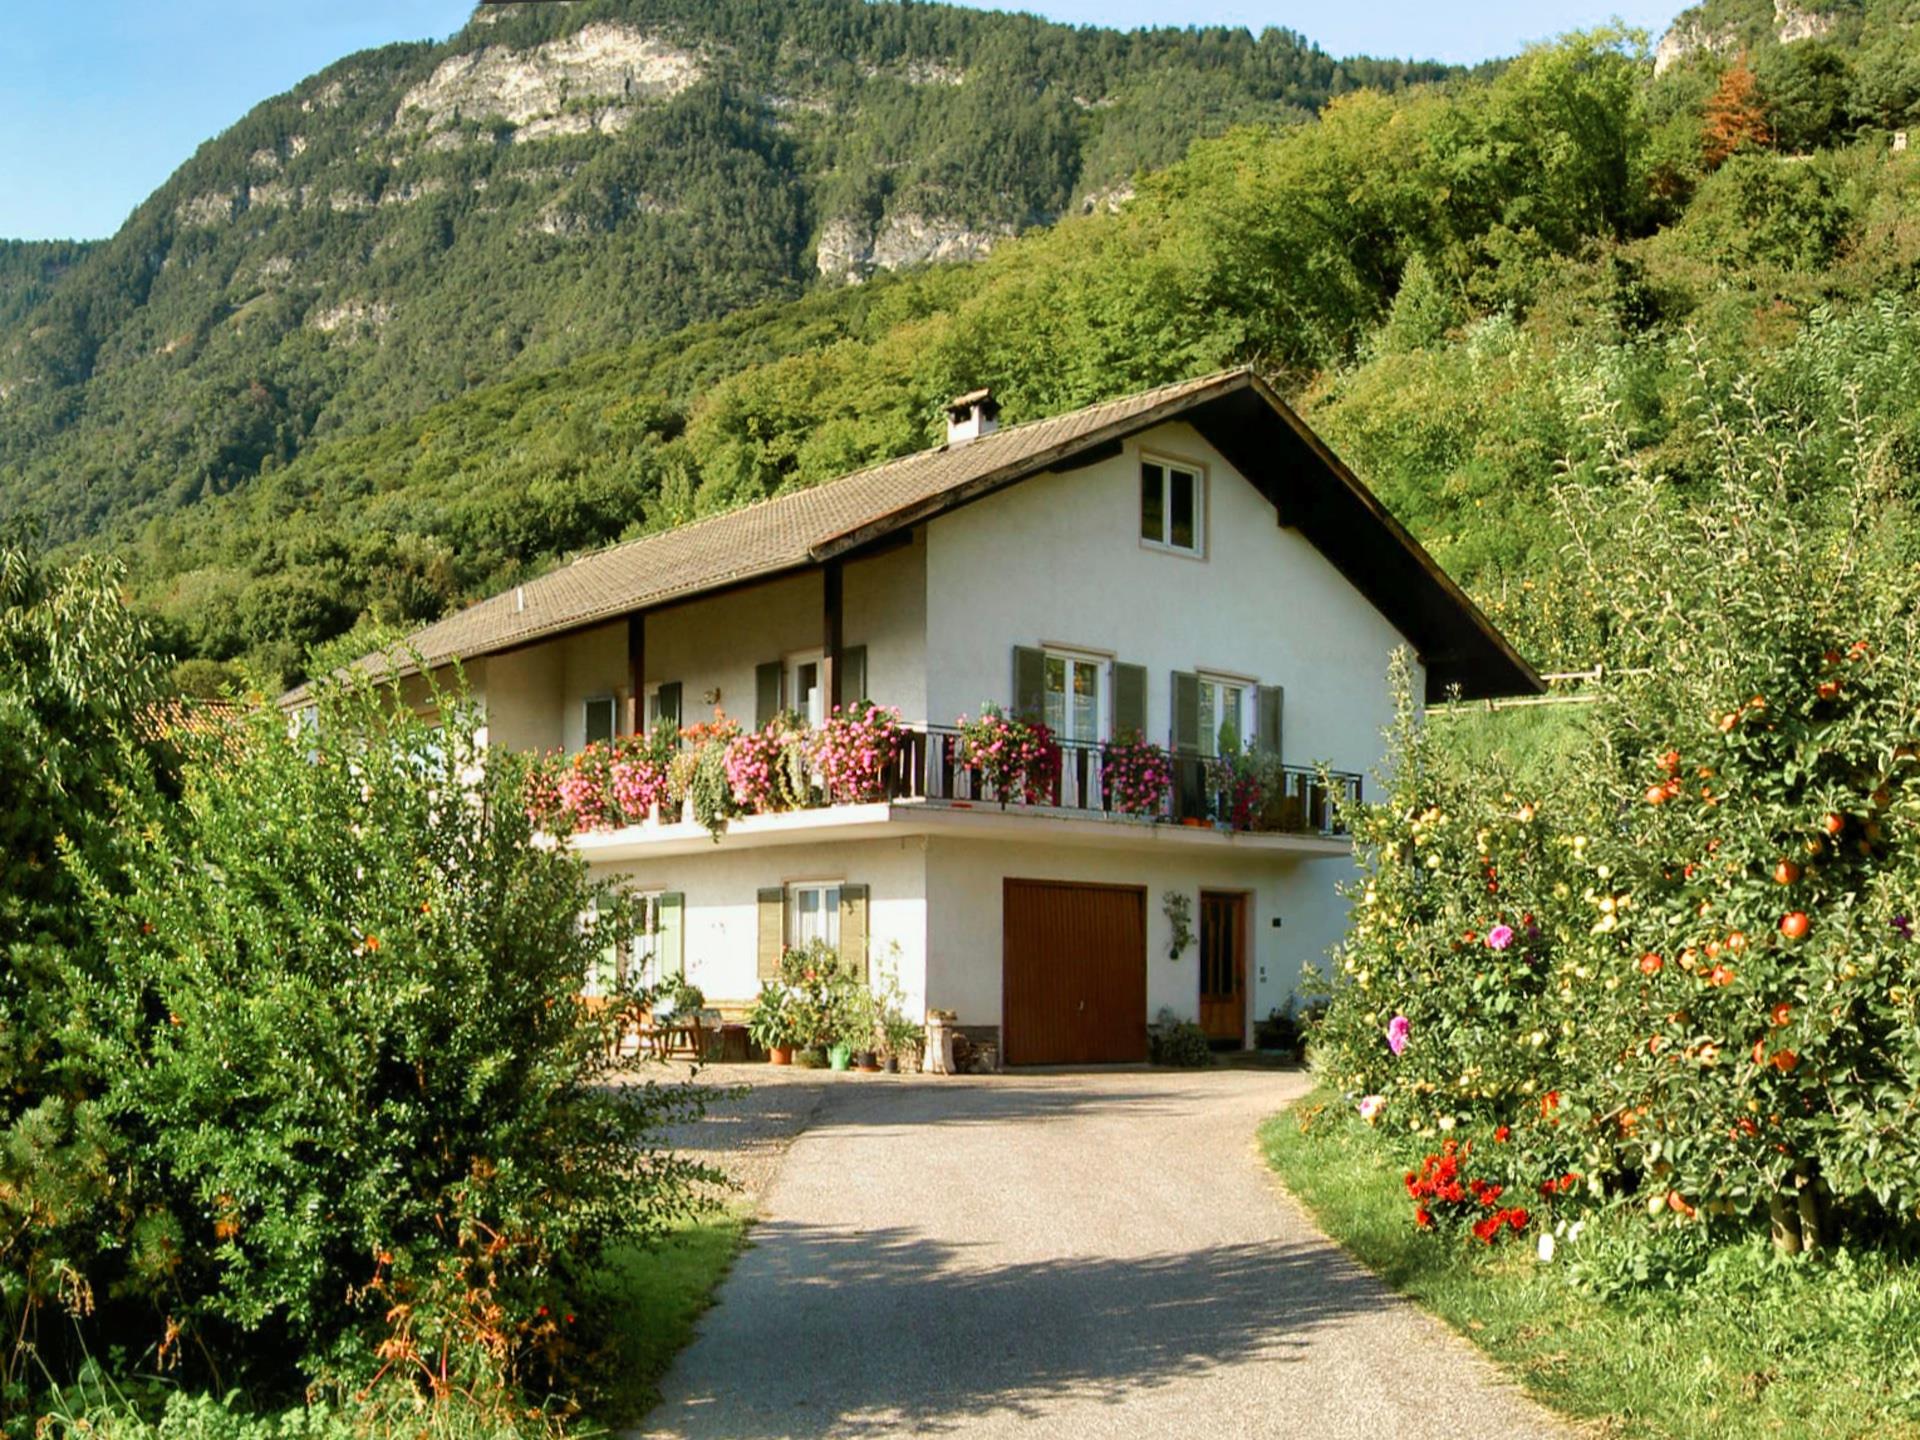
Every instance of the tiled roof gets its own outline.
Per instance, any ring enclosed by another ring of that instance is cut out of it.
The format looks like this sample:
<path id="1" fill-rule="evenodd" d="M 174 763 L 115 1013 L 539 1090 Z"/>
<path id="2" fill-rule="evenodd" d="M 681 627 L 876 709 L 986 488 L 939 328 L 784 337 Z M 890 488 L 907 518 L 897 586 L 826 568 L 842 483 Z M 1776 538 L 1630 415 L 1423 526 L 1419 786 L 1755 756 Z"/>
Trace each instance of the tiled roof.
<path id="1" fill-rule="evenodd" d="M 825 559 L 838 543 L 870 527 L 910 522 L 958 492 L 1005 483 L 1038 471 L 1067 454 L 1133 431 L 1202 400 L 1252 384 L 1250 371 L 1235 370 L 1163 387 L 1046 419 L 1005 427 L 958 446 L 924 450 L 839 479 L 592 553 L 537 579 L 464 609 L 418 631 L 392 650 L 361 657 L 352 667 L 377 678 L 393 678 L 460 659 L 467 660 L 618 617 L 629 612 Z M 282 704 L 300 703 L 308 690 L 305 685 L 283 697 Z"/>

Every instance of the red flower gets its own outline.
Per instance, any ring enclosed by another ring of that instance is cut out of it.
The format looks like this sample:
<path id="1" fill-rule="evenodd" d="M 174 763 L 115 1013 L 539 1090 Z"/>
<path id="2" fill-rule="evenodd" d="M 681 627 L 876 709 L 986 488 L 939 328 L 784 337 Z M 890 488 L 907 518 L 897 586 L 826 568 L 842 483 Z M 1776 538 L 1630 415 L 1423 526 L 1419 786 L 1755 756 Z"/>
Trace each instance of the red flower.
<path id="1" fill-rule="evenodd" d="M 1472 1228 L 1472 1235 L 1484 1244 L 1490 1245 L 1504 1223 L 1500 1214 L 1493 1214 L 1476 1223 Z"/>
<path id="2" fill-rule="evenodd" d="M 1496 1143 L 1506 1143 L 1510 1137 L 1510 1127 L 1504 1124 L 1497 1127 L 1493 1137 Z"/>
<path id="3" fill-rule="evenodd" d="M 1515 1207 L 1505 1212 L 1508 1223 L 1513 1230 L 1517 1232 L 1524 1229 L 1530 1221 L 1529 1211 L 1520 1207 Z"/>
<path id="4" fill-rule="evenodd" d="M 1416 1227 L 1423 1230 L 1432 1228 L 1433 1218 L 1429 1210 L 1423 1206 L 1417 1206 L 1414 1215 Z"/>

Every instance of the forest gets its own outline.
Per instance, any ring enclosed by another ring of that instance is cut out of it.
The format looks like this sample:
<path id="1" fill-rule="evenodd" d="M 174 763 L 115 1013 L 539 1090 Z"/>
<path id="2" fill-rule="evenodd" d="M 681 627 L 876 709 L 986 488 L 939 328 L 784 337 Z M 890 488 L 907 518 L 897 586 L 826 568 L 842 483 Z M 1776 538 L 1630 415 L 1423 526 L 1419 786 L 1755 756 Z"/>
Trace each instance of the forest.
<path id="1" fill-rule="evenodd" d="M 1892 141 L 1920 94 L 1920 72 L 1900 80 L 1900 6 L 1834 7 L 1823 38 L 1774 41 L 1766 6 L 1710 7 L 1675 28 L 1700 42 L 1656 71 L 1645 37 L 1605 31 L 1570 37 L 1469 77 L 1334 65 L 1291 35 L 1067 31 L 936 7 L 820 6 L 792 11 L 790 44 L 731 49 L 729 62 L 771 76 L 817 50 L 883 67 L 945 56 L 972 73 L 1036 65 L 1075 93 L 1100 82 L 1178 89 L 1165 65 L 1227 69 L 1267 97 L 1160 169 L 1151 144 L 1065 183 L 1029 191 L 1036 214 L 1135 169 L 1131 198 L 1032 228 L 974 263 L 880 271 L 858 286 L 780 278 L 742 258 L 722 299 L 639 326 L 634 344 L 530 345 L 508 360 L 444 336 L 337 347 L 304 326 L 277 343 L 333 377 L 305 400 L 246 362 L 216 383 L 213 350 L 173 373 L 174 400 L 105 397 L 133 372 L 102 365 L 54 408 L 71 412 L 49 435 L 8 426 L 0 505 L 54 545 L 113 548 L 191 688 L 218 689 L 249 668 L 267 688 L 303 674 L 313 644 L 407 629 L 587 548 L 835 475 L 933 442 L 942 399 L 990 383 L 1012 422 L 1235 363 L 1261 366 L 1541 667 L 1584 667 L 1607 657 L 1608 607 L 1566 568 L 1555 477 L 1621 443 L 1656 457 L 1682 485 L 1705 464 L 1687 418 L 1740 377 L 1825 445 L 1841 415 L 1872 411 L 1904 454 L 1915 418 L 1902 379 L 1915 348 L 1913 158 Z M 11 295 L 47 292 L 79 313 L 126 248 L 126 237 L 65 256 L 10 251 Z M 632 287 L 575 274 L 566 301 L 518 279 L 499 303 L 610 315 Z M 646 123 L 728 127 L 747 114 L 697 86 Z M 254 146 L 271 104 L 197 156 L 170 194 L 201 188 L 206 165 Z M 454 266 L 440 304 L 450 325 L 476 325 L 489 303 L 452 305 L 452 291 L 491 296 Z M 206 384 L 234 386 L 242 409 L 201 409 L 190 396 Z M 168 448 L 176 442 L 228 456 L 224 479 Z M 866 94 L 867 80 L 809 61 L 807 76 Z M 545 11 L 511 18 L 535 44 L 563 20 Z M 398 51 L 377 56 L 399 77 L 419 74 L 433 58 Z M 664 249 L 616 245 L 622 264 L 663 264 Z M 752 5 L 711 18 L 760 35 Z M 812 192 L 791 209 L 796 235 L 821 203 Z M 129 310 L 137 327 L 157 324 L 158 299 Z M 455 245 L 489 249 L 454 216 Z M 693 23 L 668 8 L 647 11 L 663 27 Z M 472 152 L 439 151 L 422 161 L 467 164 Z M 457 360 L 470 383 L 431 377 Z M 165 444 L 143 428 L 182 420 Z M 705 153 L 684 130 L 675 154 Z"/>

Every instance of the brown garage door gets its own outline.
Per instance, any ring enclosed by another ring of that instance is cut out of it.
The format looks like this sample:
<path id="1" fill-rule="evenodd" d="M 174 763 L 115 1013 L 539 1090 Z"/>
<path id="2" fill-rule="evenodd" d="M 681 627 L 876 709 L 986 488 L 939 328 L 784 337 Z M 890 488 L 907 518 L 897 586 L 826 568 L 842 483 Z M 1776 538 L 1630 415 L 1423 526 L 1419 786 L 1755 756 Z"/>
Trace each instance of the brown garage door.
<path id="1" fill-rule="evenodd" d="M 1140 1061 L 1146 1058 L 1145 891 L 1141 889 L 1008 879 L 1004 887 L 1004 1037 L 1007 1064 L 1078 1064 Z"/>

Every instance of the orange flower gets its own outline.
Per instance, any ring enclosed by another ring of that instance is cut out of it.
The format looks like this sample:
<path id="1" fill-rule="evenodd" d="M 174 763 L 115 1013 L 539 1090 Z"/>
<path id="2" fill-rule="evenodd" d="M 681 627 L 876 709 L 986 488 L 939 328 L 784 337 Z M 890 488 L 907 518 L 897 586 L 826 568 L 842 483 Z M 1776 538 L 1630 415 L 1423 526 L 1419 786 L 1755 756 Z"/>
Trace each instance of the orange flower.
<path id="1" fill-rule="evenodd" d="M 1664 960 L 1659 954 L 1652 952 L 1647 952 L 1639 959 L 1638 968 L 1641 973 L 1650 977 L 1657 974 L 1663 968 Z"/>
<path id="2" fill-rule="evenodd" d="M 381 946 L 377 936 L 369 934 L 364 937 L 364 947 L 369 952 L 377 952 Z"/>

